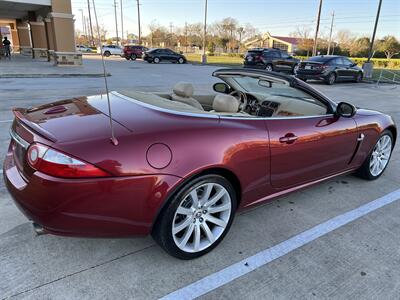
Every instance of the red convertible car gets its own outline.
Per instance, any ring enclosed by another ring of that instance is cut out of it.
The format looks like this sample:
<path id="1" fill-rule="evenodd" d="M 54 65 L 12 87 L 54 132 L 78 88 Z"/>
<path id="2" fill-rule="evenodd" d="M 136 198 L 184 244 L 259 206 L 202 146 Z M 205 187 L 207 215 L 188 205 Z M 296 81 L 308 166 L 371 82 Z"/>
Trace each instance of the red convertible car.
<path id="1" fill-rule="evenodd" d="M 353 173 L 370 180 L 380 177 L 387 166 L 395 143 L 397 130 L 391 117 L 375 111 L 359 109 L 345 102 L 337 104 L 307 84 L 293 77 L 266 71 L 242 69 L 219 69 L 212 74 L 221 80 L 213 86 L 215 92 L 208 95 L 196 95 L 190 83 L 177 83 L 170 94 L 145 93 L 128 90 L 110 93 L 112 120 L 109 115 L 106 97 L 101 95 L 70 99 L 27 109 L 14 109 L 15 118 L 10 133 L 12 138 L 4 164 L 4 180 L 19 209 L 33 222 L 37 232 L 69 236 L 117 237 L 151 234 L 162 248 L 172 255 L 182 259 L 190 259 L 203 255 L 218 245 L 229 230 L 236 212 L 337 175 Z M 118 143 L 110 143 L 110 121 Z"/>

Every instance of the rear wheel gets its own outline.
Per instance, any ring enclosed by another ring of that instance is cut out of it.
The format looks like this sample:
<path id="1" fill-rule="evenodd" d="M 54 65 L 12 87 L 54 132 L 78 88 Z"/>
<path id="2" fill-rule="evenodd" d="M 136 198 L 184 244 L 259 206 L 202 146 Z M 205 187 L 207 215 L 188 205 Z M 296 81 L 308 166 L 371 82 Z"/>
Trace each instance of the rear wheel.
<path id="1" fill-rule="evenodd" d="M 111 53 L 109 51 L 105 51 L 104 54 L 105 57 L 107 57 L 111 56 Z"/>
<path id="2" fill-rule="evenodd" d="M 387 166 L 393 149 L 393 136 L 391 132 L 386 129 L 380 136 L 374 147 L 356 174 L 360 177 L 365 179 L 372 180 L 379 178 L 383 173 Z"/>
<path id="3" fill-rule="evenodd" d="M 267 64 L 265 68 L 265 70 L 270 72 L 273 71 L 273 67 L 272 64 Z"/>
<path id="4" fill-rule="evenodd" d="M 156 57 L 153 59 L 153 62 L 157 64 L 160 63 L 160 58 Z"/>
<path id="5" fill-rule="evenodd" d="M 293 67 L 292 72 L 292 74 L 295 75 L 297 74 L 297 70 L 299 69 L 299 65 L 297 64 Z"/>
<path id="6" fill-rule="evenodd" d="M 235 192 L 231 184 L 225 178 L 218 175 L 206 175 L 194 179 L 181 188 L 173 198 L 161 215 L 153 231 L 153 237 L 162 248 L 171 255 L 181 259 L 191 259 L 199 257 L 207 253 L 217 246 L 222 240 L 228 231 L 231 225 L 233 220 L 237 202 Z"/>
<path id="7" fill-rule="evenodd" d="M 135 54 L 131 54 L 130 59 L 132 60 L 136 60 L 137 59 L 137 55 Z"/>
<path id="8" fill-rule="evenodd" d="M 336 74 L 334 73 L 330 73 L 327 78 L 325 82 L 329 85 L 333 85 L 336 81 Z"/>

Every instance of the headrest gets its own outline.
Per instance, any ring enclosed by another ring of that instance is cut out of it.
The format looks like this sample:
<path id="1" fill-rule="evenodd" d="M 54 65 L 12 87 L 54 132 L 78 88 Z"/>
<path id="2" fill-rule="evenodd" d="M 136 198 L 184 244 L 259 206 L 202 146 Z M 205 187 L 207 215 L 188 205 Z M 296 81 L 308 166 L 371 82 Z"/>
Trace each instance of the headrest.
<path id="1" fill-rule="evenodd" d="M 193 93 L 194 93 L 194 89 L 192 84 L 185 82 L 178 82 L 173 88 L 173 92 L 177 95 L 183 97 L 192 97 Z"/>
<path id="2" fill-rule="evenodd" d="M 223 112 L 234 113 L 238 112 L 239 106 L 239 102 L 234 96 L 225 94 L 217 94 L 214 99 L 213 104 L 213 109 L 217 112 Z"/>

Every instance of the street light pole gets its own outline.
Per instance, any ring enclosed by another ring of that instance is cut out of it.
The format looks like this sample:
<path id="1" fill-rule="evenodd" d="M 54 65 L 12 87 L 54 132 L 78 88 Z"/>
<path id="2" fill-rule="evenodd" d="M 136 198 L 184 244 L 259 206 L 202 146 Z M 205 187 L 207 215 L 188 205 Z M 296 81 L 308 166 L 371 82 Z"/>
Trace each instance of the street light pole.
<path id="1" fill-rule="evenodd" d="M 90 40 L 91 42 L 90 41 L 91 46 L 94 46 L 94 40 L 92 24 L 91 15 L 90 1 L 88 0 L 87 0 L 88 8 L 89 21 L 90 27 L 90 38 L 91 36 Z M 89 34 L 89 29 L 88 31 L 88 36 Z"/>
<path id="2" fill-rule="evenodd" d="M 314 42 L 312 55 L 315 56 L 317 52 L 317 41 L 319 29 L 320 23 L 320 17 L 322 6 L 322 4 L 323 0 L 320 0 L 319 5 L 317 17 L 316 31 L 315 32 Z"/>
<path id="3" fill-rule="evenodd" d="M 202 64 L 206 64 L 207 63 L 206 50 L 206 43 L 207 25 L 207 16 L 208 2 L 209 1 L 205 0 L 205 9 L 204 24 L 203 41 L 203 51 L 202 60 Z"/>
<path id="4" fill-rule="evenodd" d="M 334 10 L 332 13 L 331 25 L 330 27 L 329 42 L 328 46 L 327 55 L 331 54 L 330 53 L 330 51 L 332 40 L 332 35 L 334 20 Z"/>
<path id="5" fill-rule="evenodd" d="M 372 57 L 373 51 L 373 47 L 375 39 L 376 32 L 379 19 L 380 13 L 381 8 L 382 0 L 379 0 L 378 8 L 375 22 L 374 29 L 372 37 L 370 44 L 369 52 L 368 57 L 367 63 L 368 62 L 370 62 L 370 60 Z"/>
<path id="6" fill-rule="evenodd" d="M 137 0 L 137 6 L 138 22 L 138 44 L 141 45 L 141 29 L 140 14 L 140 5 L 139 0 Z"/>
<path id="7" fill-rule="evenodd" d="M 119 45 L 118 27 L 117 16 L 117 5 L 116 0 L 114 0 L 114 6 L 115 18 L 116 34 L 116 44 Z"/>
<path id="8" fill-rule="evenodd" d="M 123 15 L 123 0 L 120 0 L 120 4 L 121 20 L 121 45 L 122 45 L 124 37 L 124 30 Z"/>

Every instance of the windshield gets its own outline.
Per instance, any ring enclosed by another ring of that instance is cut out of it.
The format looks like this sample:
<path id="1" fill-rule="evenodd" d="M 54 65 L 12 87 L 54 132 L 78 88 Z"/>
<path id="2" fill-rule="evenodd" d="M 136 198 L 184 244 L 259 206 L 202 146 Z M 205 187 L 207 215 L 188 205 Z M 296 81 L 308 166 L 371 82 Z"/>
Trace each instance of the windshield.
<path id="1" fill-rule="evenodd" d="M 252 95 L 254 96 L 259 100 L 273 99 L 279 103 L 281 103 L 290 100 L 299 100 L 305 102 L 312 103 L 319 106 L 326 108 L 326 105 L 322 103 L 317 99 L 299 89 L 292 87 L 285 81 L 278 81 L 263 79 L 258 78 L 260 77 L 240 76 L 227 76 L 223 79 L 233 88 Z"/>

